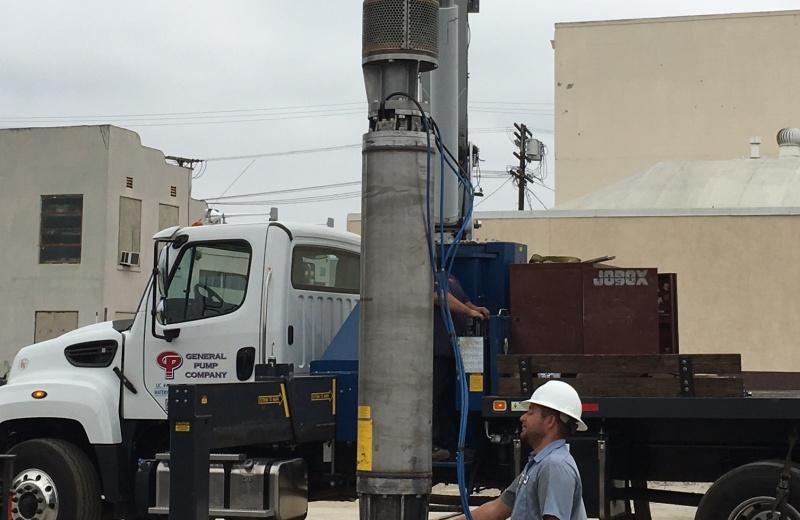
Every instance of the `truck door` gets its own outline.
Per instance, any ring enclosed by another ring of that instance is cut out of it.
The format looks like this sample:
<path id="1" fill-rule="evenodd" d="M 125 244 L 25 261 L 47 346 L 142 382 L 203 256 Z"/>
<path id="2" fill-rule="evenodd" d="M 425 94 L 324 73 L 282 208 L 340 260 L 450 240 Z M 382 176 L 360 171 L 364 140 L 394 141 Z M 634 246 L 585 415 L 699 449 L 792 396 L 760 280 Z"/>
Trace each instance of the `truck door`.
<path id="1" fill-rule="evenodd" d="M 145 338 L 144 357 L 145 382 L 148 391 L 165 410 L 169 384 L 181 384 L 248 381 L 253 380 L 253 372 L 258 344 L 261 300 L 261 279 L 263 272 L 263 250 L 264 238 L 262 233 L 259 243 L 252 244 L 244 239 L 188 243 L 179 252 L 172 266 L 163 307 L 164 324 L 170 329 L 179 329 L 178 336 L 169 341 L 147 334 Z"/>
<path id="2" fill-rule="evenodd" d="M 359 297 L 360 285 L 360 256 L 357 243 L 327 240 L 316 235 L 308 236 L 298 232 L 293 236 L 277 225 L 273 225 L 268 233 L 266 250 L 267 282 L 266 298 L 267 302 L 264 352 L 260 355 L 265 363 L 269 357 L 275 357 L 279 363 L 291 363 L 296 373 L 308 373 L 310 361 L 319 359 L 354 307 Z"/>

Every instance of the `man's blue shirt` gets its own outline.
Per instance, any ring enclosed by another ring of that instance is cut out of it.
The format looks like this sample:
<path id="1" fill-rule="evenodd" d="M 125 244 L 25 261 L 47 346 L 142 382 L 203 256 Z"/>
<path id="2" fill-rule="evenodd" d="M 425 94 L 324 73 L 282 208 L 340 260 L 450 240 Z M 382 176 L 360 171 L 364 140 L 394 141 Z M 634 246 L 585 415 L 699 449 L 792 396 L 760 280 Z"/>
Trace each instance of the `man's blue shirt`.
<path id="1" fill-rule="evenodd" d="M 565 440 L 561 439 L 548 444 L 538 454 L 531 454 L 524 470 L 501 495 L 501 500 L 507 505 L 513 508 L 511 520 L 542 520 L 545 515 L 553 516 L 561 520 L 586 520 L 586 514 L 582 496 L 582 486 L 577 466 L 566 445 Z"/>

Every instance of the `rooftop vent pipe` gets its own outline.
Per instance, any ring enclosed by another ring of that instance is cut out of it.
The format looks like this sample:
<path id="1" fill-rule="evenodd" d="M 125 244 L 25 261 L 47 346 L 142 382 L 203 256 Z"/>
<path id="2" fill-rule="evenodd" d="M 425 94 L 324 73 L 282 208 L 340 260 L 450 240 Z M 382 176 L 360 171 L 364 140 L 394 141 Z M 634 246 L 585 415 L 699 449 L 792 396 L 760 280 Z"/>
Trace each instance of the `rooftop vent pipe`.
<path id="1" fill-rule="evenodd" d="M 779 131 L 777 135 L 777 141 L 779 145 L 779 158 L 790 157 L 800 157 L 800 129 L 794 128 L 784 128 Z"/>
<path id="2" fill-rule="evenodd" d="M 749 141 L 750 145 L 750 159 L 760 159 L 760 152 L 761 136 L 751 136 Z"/>

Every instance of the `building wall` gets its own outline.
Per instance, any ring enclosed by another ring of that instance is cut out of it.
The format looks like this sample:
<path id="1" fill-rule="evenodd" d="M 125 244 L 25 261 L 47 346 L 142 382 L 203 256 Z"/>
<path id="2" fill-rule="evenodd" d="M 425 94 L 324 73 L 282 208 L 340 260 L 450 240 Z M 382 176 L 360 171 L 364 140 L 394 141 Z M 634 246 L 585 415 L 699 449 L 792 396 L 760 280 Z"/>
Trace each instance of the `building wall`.
<path id="1" fill-rule="evenodd" d="M 800 252 L 796 238 L 800 215 L 738 216 L 586 217 L 567 217 L 507 218 L 496 212 L 493 217 L 480 216 L 484 226 L 477 232 L 477 238 L 527 243 L 529 254 L 576 256 L 585 260 L 611 254 L 617 258 L 608 264 L 624 267 L 655 267 L 661 272 L 677 272 L 678 289 L 680 351 L 686 353 L 742 353 L 743 369 L 750 371 L 800 371 L 800 350 L 797 346 L 800 335 L 800 308 L 797 304 L 797 296 L 800 292 L 800 279 L 795 272 L 794 260 Z"/>
<path id="2" fill-rule="evenodd" d="M 3 203 L 0 207 L 0 235 L 4 244 L 0 251 L 0 283 L 4 295 L 0 317 L 0 373 L 5 372 L 3 361 L 10 363 L 17 349 L 34 341 L 35 311 L 78 311 L 81 321 L 94 320 L 95 312 L 102 309 L 104 258 L 89 252 L 105 243 L 107 234 L 106 215 L 108 151 L 107 129 L 100 127 L 79 127 L 70 132 L 54 129 L 0 130 L 0 177 L 2 181 Z M 83 194 L 82 252 L 80 264 L 39 264 L 41 195 Z"/>
<path id="3" fill-rule="evenodd" d="M 108 281 L 104 295 L 105 306 L 110 311 L 102 310 L 112 320 L 116 313 L 129 313 L 135 311 L 152 267 L 153 249 L 152 236 L 161 229 L 159 221 L 159 203 L 178 207 L 178 221 L 169 225 L 187 225 L 191 223 L 189 206 L 192 169 L 166 164 L 162 151 L 142 146 L 140 138 L 135 132 L 116 127 L 111 127 L 109 156 L 107 213 L 107 234 L 115 239 L 106 242 L 104 253 L 109 260 L 105 265 L 106 277 Z M 117 258 L 120 208 L 120 197 L 126 197 L 142 201 L 141 218 L 140 263 L 138 267 L 121 266 L 112 260 Z M 133 180 L 133 188 L 127 188 L 127 177 Z M 174 186 L 176 196 L 171 196 Z"/>
<path id="4" fill-rule="evenodd" d="M 776 134 L 781 127 L 800 126 L 800 104 L 793 101 L 800 89 L 800 69 L 797 65 L 796 43 L 800 22 L 800 11 L 555 24 L 555 141 L 556 204 L 587 194 L 662 161 L 728 159 L 749 156 L 749 136 L 762 136 L 762 154 L 777 156 Z"/>
<path id="5" fill-rule="evenodd" d="M 149 277 L 152 252 L 150 237 L 158 230 L 158 202 L 178 205 L 182 225 L 189 223 L 190 170 L 166 164 L 162 152 L 142 147 L 138 134 L 111 126 L 78 127 L 15 129 L 0 130 L 0 186 L 4 195 L 0 210 L 0 238 L 5 246 L 0 249 L 0 283 L 4 296 L 0 307 L 0 375 L 5 372 L 4 362 L 10 363 L 19 348 L 33 342 L 36 311 L 77 311 L 79 327 L 135 310 Z M 42 195 L 62 195 L 83 193 L 82 240 L 80 264 L 39 264 L 39 253 Z M 123 267 L 118 265 L 119 224 L 119 196 L 142 200 L 141 267 Z M 125 179 L 130 176 L 134 178 L 134 188 L 126 188 Z M 177 197 L 170 197 L 170 186 L 177 186 Z"/>

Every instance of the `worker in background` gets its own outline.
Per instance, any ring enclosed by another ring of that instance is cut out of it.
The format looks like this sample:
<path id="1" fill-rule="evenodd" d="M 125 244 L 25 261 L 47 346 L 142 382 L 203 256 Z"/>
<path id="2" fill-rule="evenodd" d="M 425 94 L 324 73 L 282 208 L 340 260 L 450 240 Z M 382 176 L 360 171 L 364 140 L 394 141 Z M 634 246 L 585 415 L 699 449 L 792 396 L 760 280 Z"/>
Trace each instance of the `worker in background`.
<path id="1" fill-rule="evenodd" d="M 438 289 L 434 292 L 433 375 L 433 404 L 432 417 L 433 461 L 443 461 L 449 459 L 457 447 L 458 428 L 457 427 L 458 419 L 455 407 L 455 394 L 456 372 L 455 357 L 452 344 L 441 312 Z M 451 313 L 456 336 L 463 336 L 467 334 L 471 319 L 485 320 L 490 316 L 487 308 L 474 305 L 455 276 L 448 274 L 448 303 Z"/>
<path id="2" fill-rule="evenodd" d="M 569 385 L 561 381 L 549 381 L 537 389 L 529 399 L 520 403 L 526 411 L 521 417 L 522 429 L 520 436 L 533 450 L 524 469 L 512 483 L 498 498 L 479 507 L 471 512 L 473 520 L 515 520 L 532 519 L 555 520 L 587 520 L 582 494 L 582 485 L 578 468 L 566 445 L 565 438 L 575 431 L 584 431 L 588 429 L 581 419 L 582 406 L 577 392 Z M 461 515 L 458 520 L 466 518 Z"/>

